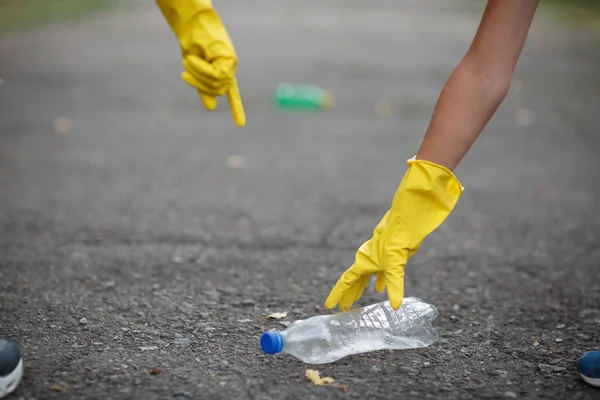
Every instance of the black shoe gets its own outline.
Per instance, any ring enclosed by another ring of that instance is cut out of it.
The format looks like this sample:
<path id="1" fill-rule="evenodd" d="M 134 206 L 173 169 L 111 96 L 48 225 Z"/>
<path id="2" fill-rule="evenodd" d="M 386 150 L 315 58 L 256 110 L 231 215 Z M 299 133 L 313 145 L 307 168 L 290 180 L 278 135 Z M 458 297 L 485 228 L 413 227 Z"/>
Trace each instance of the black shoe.
<path id="1" fill-rule="evenodd" d="M 12 340 L 0 338 L 0 398 L 4 397 L 15 390 L 21 379 L 23 371 L 23 363 L 19 346 Z"/>

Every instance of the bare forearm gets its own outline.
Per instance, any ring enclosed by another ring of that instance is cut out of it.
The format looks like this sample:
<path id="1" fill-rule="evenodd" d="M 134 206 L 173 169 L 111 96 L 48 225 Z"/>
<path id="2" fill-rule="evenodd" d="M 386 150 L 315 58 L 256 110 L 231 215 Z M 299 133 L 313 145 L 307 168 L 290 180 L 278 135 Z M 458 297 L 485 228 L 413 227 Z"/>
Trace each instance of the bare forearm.
<path id="1" fill-rule="evenodd" d="M 539 0 L 489 0 L 477 34 L 468 52 L 449 78 L 439 97 L 423 142 L 417 154 L 417 158 L 434 162 L 452 170 L 456 168 L 503 100 L 510 86 L 514 69 L 525 41 L 537 5 Z"/>
<path id="2" fill-rule="evenodd" d="M 465 155 L 501 103 L 508 89 L 509 83 L 506 79 L 498 78 L 489 79 L 486 75 L 477 70 L 477 65 L 466 58 L 455 70 L 446 83 L 440 95 L 427 131 L 416 158 L 434 162 L 454 170 Z"/>

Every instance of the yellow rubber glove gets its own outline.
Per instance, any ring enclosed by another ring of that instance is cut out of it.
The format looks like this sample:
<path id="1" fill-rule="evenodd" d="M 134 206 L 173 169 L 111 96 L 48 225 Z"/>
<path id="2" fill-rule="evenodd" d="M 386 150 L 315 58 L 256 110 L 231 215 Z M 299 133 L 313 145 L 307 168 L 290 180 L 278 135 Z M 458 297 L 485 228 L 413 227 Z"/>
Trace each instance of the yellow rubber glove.
<path id="1" fill-rule="evenodd" d="M 212 5 L 211 0 L 155 0 L 158 6 L 180 43 L 185 71 L 181 74 L 184 81 L 198 90 L 203 104 L 209 110 L 214 110 L 217 105 L 217 96 L 227 95 L 231 108 L 234 121 L 240 127 L 245 125 L 245 115 L 235 75 L 238 62 L 237 55 L 227 32 Z"/>
<path id="2" fill-rule="evenodd" d="M 375 228 L 372 238 L 363 243 L 356 253 L 354 264 L 342 274 L 326 300 L 325 307 L 331 309 L 339 303 L 342 311 L 349 310 L 353 303 L 359 299 L 373 274 L 377 274 L 376 290 L 381 293 L 386 287 L 391 306 L 396 310 L 401 306 L 404 295 L 404 268 L 408 259 L 417 251 L 424 238 L 441 225 L 453 209 L 463 190 L 455 175 L 449 170 L 435 163 L 413 159 L 408 160 L 408 169 L 395 195 L 390 209 Z"/>

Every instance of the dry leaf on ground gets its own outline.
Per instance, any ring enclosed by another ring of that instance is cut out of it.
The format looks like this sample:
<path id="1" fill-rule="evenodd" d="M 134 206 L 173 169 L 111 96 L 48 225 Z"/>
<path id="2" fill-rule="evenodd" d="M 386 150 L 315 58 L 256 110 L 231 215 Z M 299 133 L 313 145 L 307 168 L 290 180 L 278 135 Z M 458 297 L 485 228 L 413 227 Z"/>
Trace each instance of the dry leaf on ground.
<path id="1" fill-rule="evenodd" d="M 305 377 L 315 385 L 318 386 L 325 386 L 338 388 L 345 392 L 347 391 L 346 385 L 334 384 L 335 380 L 330 377 L 325 377 L 321 378 L 319 372 L 315 370 L 307 369 L 305 372 Z"/>
<path id="2" fill-rule="evenodd" d="M 308 380 L 309 380 L 314 384 L 318 386 L 322 386 L 330 384 L 334 382 L 334 378 L 328 377 L 321 378 L 319 372 L 315 370 L 308 369 L 305 371 L 305 375 Z"/>
<path id="3" fill-rule="evenodd" d="M 157 375 L 161 373 L 162 371 L 162 369 L 160 368 L 153 368 L 149 370 L 149 373 L 153 375 Z"/>
<path id="4" fill-rule="evenodd" d="M 393 112 L 393 108 L 394 106 L 392 101 L 388 99 L 384 98 L 382 98 L 375 104 L 374 109 L 375 113 L 380 116 L 385 116 L 389 115 Z"/>
<path id="5" fill-rule="evenodd" d="M 246 163 L 246 159 L 242 156 L 238 155 L 229 155 L 231 156 L 227 157 L 226 163 L 229 168 L 237 169 L 241 169 L 245 167 Z"/>
<path id="6" fill-rule="evenodd" d="M 63 134 L 68 134 L 71 130 L 72 126 L 72 122 L 69 118 L 65 117 L 57 117 L 53 122 L 53 128 L 56 133 Z"/>
<path id="7" fill-rule="evenodd" d="M 282 319 L 287 317 L 287 312 L 275 312 L 268 315 L 267 318 L 276 319 Z"/>
<path id="8" fill-rule="evenodd" d="M 63 392 L 68 390 L 67 388 L 59 385 L 54 385 L 56 386 L 52 386 L 51 390 L 55 392 Z"/>

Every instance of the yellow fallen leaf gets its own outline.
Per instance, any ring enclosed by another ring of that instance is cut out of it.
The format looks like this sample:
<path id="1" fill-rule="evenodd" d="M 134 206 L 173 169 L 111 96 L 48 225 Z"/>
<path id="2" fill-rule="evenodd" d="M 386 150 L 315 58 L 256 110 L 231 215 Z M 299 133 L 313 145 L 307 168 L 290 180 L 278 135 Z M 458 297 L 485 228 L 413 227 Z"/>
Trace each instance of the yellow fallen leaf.
<path id="1" fill-rule="evenodd" d="M 275 312 L 268 315 L 267 318 L 276 319 L 282 319 L 287 317 L 287 312 Z"/>
<path id="2" fill-rule="evenodd" d="M 514 115 L 514 121 L 516 125 L 521 126 L 530 126 L 534 124 L 535 120 L 534 114 L 531 110 L 523 108 L 521 108 L 516 111 Z"/>
<path id="3" fill-rule="evenodd" d="M 345 385 L 332 384 L 336 381 L 330 377 L 325 377 L 321 378 L 320 373 L 315 370 L 307 369 L 305 372 L 305 377 L 316 386 L 325 386 L 337 388 L 341 389 L 343 392 L 347 392 L 347 386 Z"/>
<path id="4" fill-rule="evenodd" d="M 66 117 L 57 117 L 53 122 L 53 127 L 56 133 L 64 134 L 68 134 L 71 131 L 72 123 L 70 119 Z"/>
<path id="5" fill-rule="evenodd" d="M 51 390 L 55 392 L 63 392 L 68 390 L 67 388 L 59 385 L 56 385 L 52 386 Z"/>
<path id="6" fill-rule="evenodd" d="M 374 109 L 375 113 L 380 116 L 386 116 L 391 114 L 393 110 L 393 104 L 391 100 L 384 98 L 382 98 L 375 104 Z"/>
<path id="7" fill-rule="evenodd" d="M 319 372 L 315 370 L 307 369 L 305 372 L 305 377 L 310 381 L 317 386 L 323 386 L 328 385 L 334 382 L 334 378 L 328 377 L 321 378 Z"/>
<path id="8" fill-rule="evenodd" d="M 239 169 L 244 168 L 244 167 L 246 163 L 246 159 L 243 157 L 239 155 L 231 155 L 227 158 L 226 163 L 229 168 L 235 169 Z"/>

